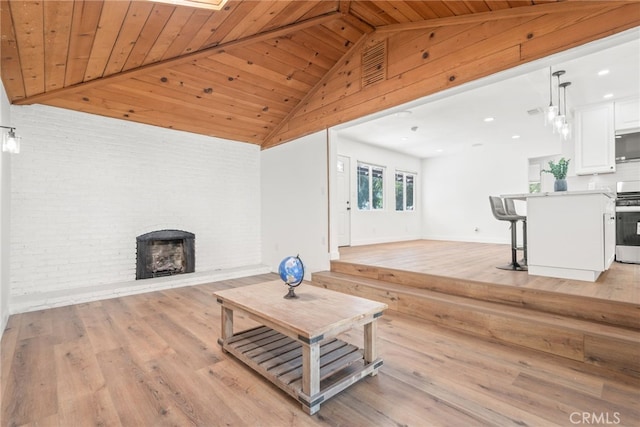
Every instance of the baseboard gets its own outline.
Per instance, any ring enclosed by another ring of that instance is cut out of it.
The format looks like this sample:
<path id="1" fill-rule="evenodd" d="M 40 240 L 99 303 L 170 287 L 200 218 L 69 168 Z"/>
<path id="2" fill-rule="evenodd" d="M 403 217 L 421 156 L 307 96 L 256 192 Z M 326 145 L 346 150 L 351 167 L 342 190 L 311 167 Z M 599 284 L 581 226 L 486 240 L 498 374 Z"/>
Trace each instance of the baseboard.
<path id="1" fill-rule="evenodd" d="M 68 289 L 9 297 L 9 313 L 14 314 L 70 305 L 93 301 L 180 287 L 198 285 L 218 281 L 269 273 L 271 272 L 270 267 L 265 265 L 253 265 L 229 269 L 208 271 L 139 280 L 135 280 L 75 289 Z M 7 321 L 3 319 L 5 326 Z"/>

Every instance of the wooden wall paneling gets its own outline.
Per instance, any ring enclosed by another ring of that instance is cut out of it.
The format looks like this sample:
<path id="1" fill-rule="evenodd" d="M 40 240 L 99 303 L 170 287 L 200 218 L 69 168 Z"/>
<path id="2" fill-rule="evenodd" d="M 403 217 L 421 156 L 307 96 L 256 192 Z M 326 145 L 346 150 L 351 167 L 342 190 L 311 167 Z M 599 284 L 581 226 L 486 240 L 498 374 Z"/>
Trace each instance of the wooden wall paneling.
<path id="1" fill-rule="evenodd" d="M 227 4 L 230 8 L 229 10 L 225 10 L 225 18 L 219 25 L 216 30 L 206 42 L 207 45 L 217 45 L 226 43 L 226 42 L 235 40 L 234 38 L 228 37 L 229 33 L 233 31 L 235 27 L 241 23 L 244 17 L 252 12 L 254 5 L 252 1 L 240 1 L 232 6 Z"/>
<path id="2" fill-rule="evenodd" d="M 63 98 L 57 98 L 45 104 L 103 116 L 132 121 L 171 129 L 187 131 L 191 128 L 196 133 L 232 139 L 235 132 L 245 138 L 247 142 L 259 144 L 262 136 L 245 128 L 237 129 L 230 125 L 218 128 L 211 127 L 209 115 L 206 120 L 198 122 L 194 120 L 195 112 L 182 110 L 179 115 L 171 110 L 157 110 L 149 109 L 148 99 L 126 93 L 122 90 L 100 89 L 91 89 L 81 94 L 74 93 L 68 94 Z M 161 107 L 167 107 L 167 104 L 156 100 L 155 103 Z M 178 107 L 174 103 L 169 106 L 174 110 Z"/>
<path id="3" fill-rule="evenodd" d="M 107 1 L 103 6 L 98 26 L 84 76 L 83 81 L 87 81 L 102 77 L 105 71 L 106 65 L 113 51 L 114 45 L 119 35 L 122 24 L 126 17 L 130 2 L 126 1 L 111 2 Z"/>
<path id="4" fill-rule="evenodd" d="M 493 9 L 488 5 L 486 1 L 481 1 L 465 0 L 460 3 L 464 3 L 464 4 L 468 9 L 471 13 L 476 13 L 489 12 Z M 508 7 L 508 4 L 505 5 Z M 554 1 L 556 0 L 551 0 Z"/>
<path id="5" fill-rule="evenodd" d="M 237 78 L 237 76 L 232 74 L 234 70 L 225 64 L 207 59 L 203 59 L 193 66 L 193 70 L 189 70 L 187 66 L 181 66 L 175 69 L 179 71 L 183 70 L 188 74 L 192 74 L 211 81 L 213 91 L 217 93 L 222 93 L 229 96 L 236 96 L 241 97 L 246 101 L 261 105 L 263 109 L 267 103 L 272 104 L 276 108 L 287 101 L 296 104 L 302 97 L 291 90 L 288 90 L 283 93 L 279 91 L 272 91 L 260 85 L 256 86 L 255 82 L 252 82 Z"/>
<path id="6" fill-rule="evenodd" d="M 318 37 L 316 33 L 313 29 L 306 30 L 296 32 L 291 34 L 291 39 L 296 42 L 308 48 L 313 49 L 319 52 L 330 60 L 332 64 L 335 64 L 344 54 L 348 49 L 348 47 L 338 45 L 322 38 Z"/>
<path id="7" fill-rule="evenodd" d="M 123 67 L 123 71 L 130 70 L 139 67 L 145 63 L 145 58 L 159 36 L 170 17 L 175 7 L 166 4 L 156 3 L 157 4 L 149 3 L 154 6 L 146 19 L 139 35 L 136 40 L 134 45 Z"/>
<path id="8" fill-rule="evenodd" d="M 335 0 L 327 1 L 329 0 L 314 0 L 315 6 L 312 8 L 300 18 L 300 21 L 308 20 L 314 17 L 328 14 L 338 11 L 339 1 Z"/>
<path id="9" fill-rule="evenodd" d="M 391 23 L 397 23 L 388 16 L 388 15 L 375 6 L 372 2 L 352 2 L 350 8 L 350 13 L 362 20 L 376 27 L 390 24 Z"/>
<path id="10" fill-rule="evenodd" d="M 291 78 L 291 75 L 279 73 L 279 70 L 273 70 L 261 64 L 267 65 L 267 61 L 260 61 L 256 55 L 255 60 L 249 59 L 244 59 L 243 56 L 246 56 L 244 49 L 231 49 L 226 52 L 215 56 L 216 61 L 224 62 L 227 66 L 234 68 L 238 74 L 237 78 L 246 81 L 255 86 L 265 85 L 280 92 L 292 91 L 302 97 L 314 86 L 302 80 Z"/>
<path id="11" fill-rule="evenodd" d="M 241 98 L 233 97 L 210 90 L 206 83 L 189 77 L 181 78 L 176 72 L 164 73 L 166 81 L 162 82 L 161 86 L 170 90 L 167 94 L 190 104 L 195 107 L 218 115 L 222 114 L 226 120 L 234 120 L 234 116 L 241 116 L 242 120 L 255 126 L 263 125 L 268 119 L 277 124 L 287 113 L 283 111 L 278 112 L 275 108 L 263 111 L 264 103 L 258 104 L 248 102 Z M 149 85 L 158 85 L 159 78 L 155 75 L 144 75 L 136 77 L 136 81 L 144 82 Z"/>
<path id="12" fill-rule="evenodd" d="M 612 6 L 602 10 L 592 11 L 581 16 L 577 16 L 573 19 L 565 19 L 564 25 L 558 22 L 553 30 L 541 34 L 536 28 L 534 37 L 522 45 L 522 61 L 529 61 L 589 42 L 601 37 L 605 37 L 640 25 L 640 2 L 622 2 L 619 7 Z"/>
<path id="13" fill-rule="evenodd" d="M 215 13 L 210 10 L 196 8 L 189 18 L 185 23 L 178 34 L 172 41 L 168 48 L 164 53 L 162 57 L 163 60 L 176 57 L 182 54 L 196 50 L 193 43 L 194 38 L 202 31 L 209 35 L 210 35 L 208 28 L 204 26 Z"/>
<path id="14" fill-rule="evenodd" d="M 293 80 L 301 82 L 307 87 L 312 87 L 321 77 L 308 72 L 305 68 L 299 68 L 294 66 L 289 62 L 280 61 L 268 55 L 265 55 L 263 51 L 246 48 L 233 51 L 233 55 L 246 61 L 251 64 L 270 70 L 274 73 L 283 77 L 287 80 Z"/>
<path id="15" fill-rule="evenodd" d="M 194 12 L 194 8 L 188 7 L 175 7 L 170 17 L 167 21 L 148 52 L 144 60 L 143 65 L 154 63 L 163 59 L 167 51 L 173 42 L 178 36 Z"/>
<path id="16" fill-rule="evenodd" d="M 418 21 L 424 19 L 421 14 L 416 11 L 411 4 L 416 2 L 398 1 L 397 2 L 391 1 L 386 2 L 378 2 L 375 4 L 397 23 L 401 22 Z"/>
<path id="17" fill-rule="evenodd" d="M 45 87 L 44 70 L 45 72 L 44 57 L 44 23 L 42 10 L 43 6 L 40 2 L 26 2 L 11 1 L 11 13 L 14 20 L 24 24 L 19 24 L 15 31 L 16 40 L 19 47 L 20 62 L 23 72 L 23 79 L 25 90 L 25 95 L 28 96 L 38 93 L 42 93 Z"/>
<path id="18" fill-rule="evenodd" d="M 115 42 L 104 72 L 105 77 L 122 71 L 128 59 L 136 44 L 153 8 L 153 3 L 135 1 L 130 4 L 129 10 L 125 18 L 116 41 Z"/>
<path id="19" fill-rule="evenodd" d="M 322 24 L 322 26 L 333 32 L 338 36 L 343 39 L 345 39 L 353 43 L 357 42 L 361 37 L 365 33 L 371 31 L 364 31 L 354 25 L 350 22 L 346 20 L 341 18 L 337 19 Z"/>
<path id="20" fill-rule="evenodd" d="M 25 90 L 16 37 L 13 31 L 14 27 L 12 21 L 10 3 L 6 0 L 0 1 L 0 28 L 2 32 L 0 39 L 1 70 L 2 82 L 5 88 L 10 101 L 13 101 L 25 98 Z"/>
<path id="21" fill-rule="evenodd" d="M 301 58 L 306 58 L 318 66 L 327 70 L 331 69 L 336 62 L 322 53 L 301 44 L 294 40 L 288 36 L 281 37 L 278 37 L 266 42 L 268 43 Z"/>
<path id="22" fill-rule="evenodd" d="M 222 40 L 222 43 L 240 39 L 258 33 L 266 24 L 271 17 L 269 13 L 274 6 L 283 7 L 284 3 L 279 4 L 268 1 L 246 1 L 244 5 L 242 17 L 237 9 L 234 13 L 234 18 L 241 18 L 236 21 L 233 17 L 229 20 L 234 22 L 233 28 L 230 29 Z"/>
<path id="23" fill-rule="evenodd" d="M 48 91 L 64 87 L 66 67 L 73 10 L 73 2 L 61 1 L 58 2 L 50 1 L 48 2 L 43 2 L 44 23 L 45 81 L 45 91 Z"/>
<path id="24" fill-rule="evenodd" d="M 398 46 L 395 50 L 389 49 L 389 69 L 388 76 L 392 77 L 422 66 L 429 74 L 429 69 L 438 70 L 455 69 L 466 61 L 472 61 L 485 55 L 515 46 L 527 40 L 527 32 L 522 26 L 532 18 L 518 18 L 513 20 L 504 20 L 494 23 L 473 24 L 447 27 L 438 30 L 426 32 L 424 36 L 414 44 L 407 46 Z M 428 46 L 422 53 L 417 48 L 421 41 Z M 393 42 L 394 36 L 389 37 L 389 43 L 396 46 Z M 405 54 L 398 56 L 398 51 Z M 425 53 L 429 55 L 425 58 Z"/>
<path id="25" fill-rule="evenodd" d="M 256 55 L 262 55 L 285 64 L 289 64 L 295 69 L 308 74 L 318 79 L 322 78 L 328 70 L 327 68 L 321 67 L 313 61 L 316 53 L 307 52 L 302 56 L 298 56 L 287 50 L 283 49 L 274 40 L 273 44 L 265 42 L 256 43 L 245 48 L 246 49 Z"/>
<path id="26" fill-rule="evenodd" d="M 305 96 L 290 112 L 285 119 L 270 132 L 266 136 L 262 144 L 262 149 L 273 144 L 273 137 L 281 131 L 289 131 L 289 125 L 291 118 L 295 116 L 307 103 L 308 99 L 316 96 L 319 91 L 326 83 L 342 67 L 341 61 L 334 64 L 334 65 L 327 73 Z M 365 42 L 366 38 L 366 34 L 361 37 L 359 41 L 352 45 L 349 52 L 344 56 L 351 57 L 353 52 L 357 52 Z"/>
<path id="27" fill-rule="evenodd" d="M 231 116 L 224 110 L 218 109 L 213 106 L 197 108 L 189 101 L 179 99 L 174 91 L 159 88 L 155 85 L 151 85 L 137 79 L 133 79 L 125 82 L 119 82 L 101 90 L 113 90 L 121 93 L 121 99 L 126 99 L 134 105 L 139 105 L 142 110 L 154 111 L 158 113 L 164 111 L 177 123 L 182 122 L 186 125 L 191 121 L 200 128 L 207 129 L 206 134 L 214 134 L 223 128 L 226 134 L 235 132 L 243 137 L 252 137 L 256 134 L 266 134 L 264 121 L 255 122 L 250 118 Z M 149 108 L 150 105 L 155 107 Z"/>
<path id="28" fill-rule="evenodd" d="M 293 22 L 298 22 L 317 5 L 317 1 L 296 1 L 292 2 L 288 2 L 286 5 L 277 15 L 273 16 L 269 23 L 261 30 L 266 31 L 275 29 L 289 24 Z"/>
<path id="29" fill-rule="evenodd" d="M 67 67 L 64 85 L 68 86 L 82 82 L 85 75 L 85 71 L 90 57 L 92 48 L 98 25 L 103 4 L 102 2 L 87 1 L 87 2 L 78 1 L 74 3 L 73 16 L 67 63 Z"/>
<path id="30" fill-rule="evenodd" d="M 539 28 L 545 28 L 545 23 L 550 20 L 555 22 L 554 13 L 535 19 L 524 17 L 506 19 L 509 21 L 526 21 L 519 27 L 514 27 L 505 33 L 496 34 L 488 41 L 474 44 L 440 59 L 430 61 L 423 66 L 402 72 L 395 70 L 396 77 L 368 87 L 348 96 L 334 96 L 338 101 L 326 102 L 327 95 L 313 97 L 290 122 L 286 130 L 273 137 L 268 146 L 303 135 L 397 105 L 414 100 L 420 96 L 424 96 L 536 59 L 544 55 L 543 51 L 536 54 L 540 56 L 522 58 L 520 54 L 520 42 L 532 43 L 529 34 L 540 34 Z M 578 44 L 598 38 L 597 34 L 586 28 L 580 33 L 558 30 L 563 33 L 563 37 L 572 37 Z M 588 15 L 601 6 L 591 4 L 572 13 L 573 21 L 578 21 L 586 14 Z M 619 27 L 618 22 L 612 18 L 599 21 L 600 34 L 607 29 L 618 32 Z M 483 31 L 491 31 L 490 27 L 496 23 L 489 22 L 479 27 Z M 635 16 L 624 20 L 640 23 L 640 13 Z M 344 82 L 345 75 L 336 72 L 333 78 Z M 412 52 L 408 51 L 404 55 L 410 57 Z M 345 85 L 338 85 L 342 91 Z M 447 73 L 441 70 L 452 70 Z"/>
<path id="31" fill-rule="evenodd" d="M 246 61 L 233 55 L 232 49 L 229 53 L 222 53 L 215 56 L 215 61 L 235 70 L 236 74 L 235 78 L 241 80 L 245 81 L 255 86 L 266 85 L 275 93 L 279 93 L 285 95 L 292 92 L 296 97 L 302 98 L 307 92 L 311 86 L 300 81 L 289 79 L 285 76 L 256 64 L 250 64 Z"/>
<path id="32" fill-rule="evenodd" d="M 216 85 L 212 86 L 210 80 L 204 80 L 191 74 L 187 75 L 175 70 L 171 70 L 161 76 L 153 74 L 138 76 L 137 79 L 157 84 L 159 79 L 167 79 L 161 84 L 180 92 L 188 101 L 206 108 L 222 109 L 230 116 L 241 114 L 248 121 L 258 123 L 268 120 L 279 121 L 287 114 L 290 108 L 282 103 L 273 102 L 257 96 L 246 96 L 242 91 L 229 89 L 225 86 L 218 91 Z M 268 101 L 272 107 L 265 111 L 264 106 Z"/>

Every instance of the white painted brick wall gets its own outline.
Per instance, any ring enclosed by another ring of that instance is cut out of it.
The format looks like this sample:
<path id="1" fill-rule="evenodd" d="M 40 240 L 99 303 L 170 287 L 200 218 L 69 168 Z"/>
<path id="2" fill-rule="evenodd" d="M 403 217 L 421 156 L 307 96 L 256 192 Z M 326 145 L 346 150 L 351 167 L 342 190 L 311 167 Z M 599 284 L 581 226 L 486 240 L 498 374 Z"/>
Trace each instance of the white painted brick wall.
<path id="1" fill-rule="evenodd" d="M 260 151 L 258 146 L 165 129 L 44 106 L 11 106 L 12 119 L 22 138 L 22 152 L 14 157 L 12 166 L 11 297 L 65 290 L 70 292 L 112 283 L 126 282 L 135 279 L 136 236 L 159 229 L 179 229 L 196 233 L 196 272 L 259 264 L 261 260 L 260 233 Z"/>

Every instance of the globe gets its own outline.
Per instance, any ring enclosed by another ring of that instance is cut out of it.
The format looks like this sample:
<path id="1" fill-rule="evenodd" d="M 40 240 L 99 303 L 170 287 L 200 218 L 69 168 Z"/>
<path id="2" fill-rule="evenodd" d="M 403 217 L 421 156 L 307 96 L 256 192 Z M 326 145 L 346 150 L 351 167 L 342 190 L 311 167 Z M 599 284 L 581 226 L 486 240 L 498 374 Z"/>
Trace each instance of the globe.
<path id="1" fill-rule="evenodd" d="M 304 266 L 299 256 L 288 256 L 281 261 L 278 270 L 280 278 L 289 286 L 289 293 L 284 298 L 297 298 L 294 292 L 294 287 L 297 287 L 304 280 Z"/>

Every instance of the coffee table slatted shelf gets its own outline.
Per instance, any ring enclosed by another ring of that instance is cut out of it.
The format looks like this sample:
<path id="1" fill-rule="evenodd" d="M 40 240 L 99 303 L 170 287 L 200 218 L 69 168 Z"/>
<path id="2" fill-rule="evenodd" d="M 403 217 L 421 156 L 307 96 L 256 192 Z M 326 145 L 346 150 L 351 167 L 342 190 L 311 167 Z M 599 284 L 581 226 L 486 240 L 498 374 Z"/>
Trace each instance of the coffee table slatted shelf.
<path id="1" fill-rule="evenodd" d="M 302 388 L 302 344 L 266 326 L 259 326 L 234 335 L 224 344 L 224 349 L 254 369 L 293 397 L 298 399 Z M 322 390 L 328 390 L 346 378 L 350 378 L 353 374 L 353 370 L 348 368 L 355 364 L 359 367 L 364 367 L 364 359 L 362 351 L 358 347 L 335 338 L 323 342 L 320 347 L 320 378 Z"/>

